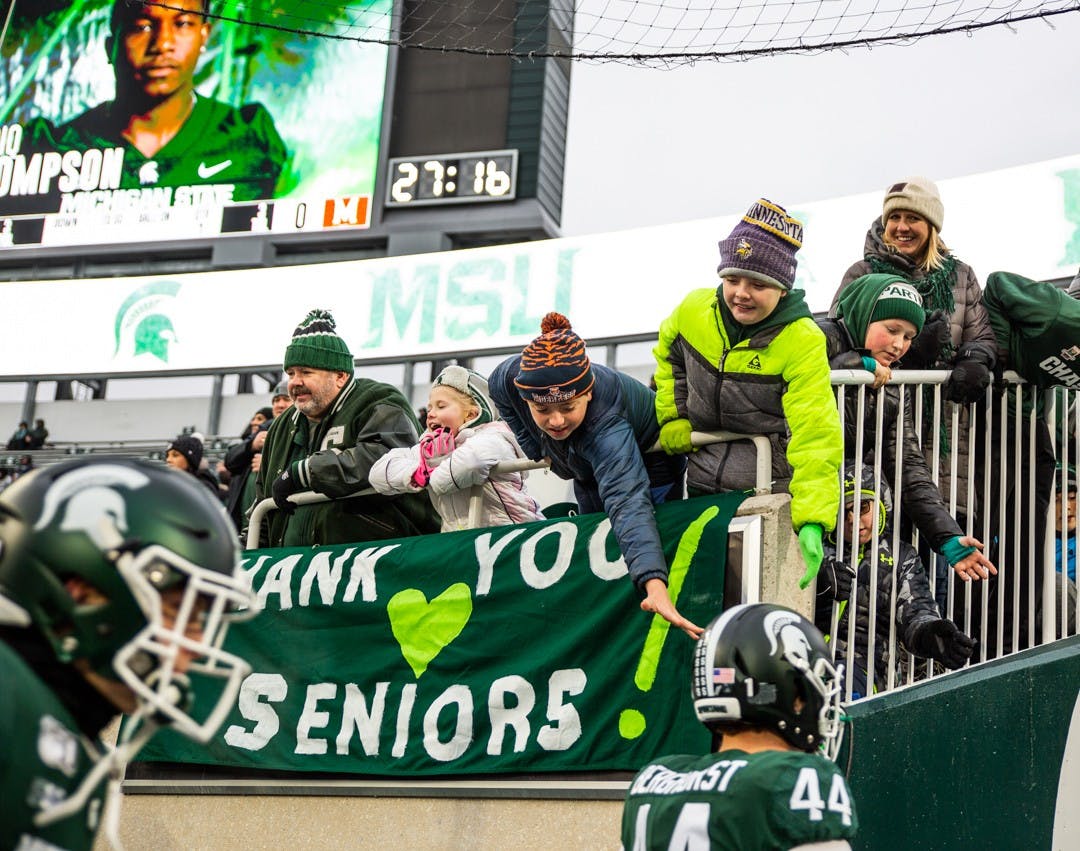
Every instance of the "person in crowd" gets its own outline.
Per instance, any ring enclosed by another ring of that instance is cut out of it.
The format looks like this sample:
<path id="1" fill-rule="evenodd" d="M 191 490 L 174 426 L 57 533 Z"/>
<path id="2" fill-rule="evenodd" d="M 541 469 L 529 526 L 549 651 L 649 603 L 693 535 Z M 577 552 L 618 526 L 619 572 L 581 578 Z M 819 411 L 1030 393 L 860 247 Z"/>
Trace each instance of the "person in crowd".
<path id="1" fill-rule="evenodd" d="M 863 257 L 847 270 L 833 299 L 830 316 L 835 317 L 839 299 L 852 281 L 871 272 L 898 275 L 914 286 L 922 298 L 927 317 L 922 330 L 902 360 L 891 368 L 926 369 L 952 369 L 943 390 L 946 401 L 942 422 L 950 422 L 955 405 L 960 405 L 959 428 L 954 437 L 944 433 L 940 442 L 938 482 L 946 501 L 953 497 L 952 465 L 954 456 L 959 474 L 954 491 L 959 514 L 967 516 L 969 503 L 976 514 L 981 509 L 974 494 L 969 494 L 966 475 L 969 451 L 970 403 L 983 401 L 996 363 L 996 349 L 978 280 L 971 267 L 956 257 L 941 238 L 945 209 L 936 185 L 925 177 L 910 177 L 890 185 L 884 195 L 882 215 L 871 224 L 865 239 Z M 924 436 L 923 449 L 929 463 L 933 463 L 933 440 Z M 928 418 L 933 409 L 932 403 L 925 406 Z M 939 578 L 946 572 L 942 564 Z"/>
<path id="2" fill-rule="evenodd" d="M 527 458 L 534 460 L 549 459 L 553 474 L 572 481 L 580 513 L 606 512 L 636 588 L 643 596 L 641 609 L 657 614 L 696 639 L 702 629 L 679 614 L 670 597 L 667 585 L 668 570 L 653 512 L 653 505 L 681 497 L 685 458 L 649 452 L 659 434 L 653 391 L 629 376 L 590 361 L 584 343 L 564 315 L 552 311 L 541 320 L 541 333 L 518 355 L 502 361 L 489 377 L 490 395 Z"/>
<path id="3" fill-rule="evenodd" d="M 20 421 L 17 428 L 5 446 L 9 450 L 21 450 L 26 448 L 28 436 L 30 431 L 27 421 Z"/>
<path id="4" fill-rule="evenodd" d="M 217 480 L 203 463 L 204 444 L 200 437 L 194 434 L 181 434 L 168 445 L 165 460 L 167 465 L 177 470 L 190 474 L 208 488 L 216 498 L 220 499 Z"/>
<path id="5" fill-rule="evenodd" d="M 450 365 L 441 371 L 433 383 L 426 412 L 427 430 L 415 447 L 392 449 L 372 464 L 369 480 L 374 490 L 387 495 L 411 493 L 427 488 L 432 502 L 442 519 L 442 532 L 470 529 L 470 506 L 474 488 L 482 486 L 482 509 L 478 526 L 504 525 L 545 519 L 538 504 L 530 495 L 525 484 L 526 472 L 493 473 L 492 468 L 499 462 L 525 458 L 509 426 L 499 418 L 489 397 L 487 380 L 477 373 L 458 365 Z"/>
<path id="6" fill-rule="evenodd" d="M 661 325 L 656 349 L 656 415 L 661 425 L 660 442 L 667 453 L 690 453 L 687 479 L 691 495 L 754 488 L 757 452 L 749 439 L 694 447 L 691 432 L 725 430 L 748 435 L 767 434 L 772 446 L 773 489 L 790 492 L 792 521 L 807 568 L 799 586 L 807 587 L 820 564 L 823 532 L 832 530 L 838 517 L 841 428 L 832 391 L 824 337 L 815 324 L 802 290 L 794 289 L 797 251 L 802 245 L 802 224 L 779 206 L 761 198 L 719 244 L 721 285 L 692 291 Z"/>
<path id="7" fill-rule="evenodd" d="M 262 462 L 256 477 L 256 502 L 272 496 L 278 509 L 270 515 L 268 541 L 270 546 L 307 546 L 376 540 L 437 532 L 440 523 L 426 492 L 397 496 L 353 496 L 369 487 L 369 474 L 373 463 L 390 449 L 416 445 L 420 429 L 406 398 L 393 386 L 354 376 L 354 360 L 344 340 L 337 333 L 335 320 L 328 310 L 313 310 L 299 323 L 286 350 L 283 365 L 294 407 L 273 420 L 264 444 Z M 332 497 L 330 502 L 297 506 L 288 497 L 305 490 Z"/>
<path id="8" fill-rule="evenodd" d="M 115 96 L 55 128 L 43 119 L 37 119 L 26 129 L 27 145 L 35 150 L 63 152 L 123 148 L 120 189 L 215 186 L 233 202 L 273 198 L 276 185 L 288 161 L 288 152 L 268 111 L 259 103 L 234 105 L 195 93 L 195 76 L 210 39 L 209 0 L 173 0 L 169 3 L 114 0 L 105 45 L 115 78 Z"/>
<path id="9" fill-rule="evenodd" d="M 281 416 L 292 404 L 292 400 L 289 394 L 287 380 L 282 380 L 274 389 L 271 401 L 272 419 Z"/>
<path id="10" fill-rule="evenodd" d="M 1005 611 L 1019 610 L 1021 648 L 1039 640 L 1042 622 L 1040 605 L 1044 574 L 1043 545 L 1046 533 L 1046 517 L 1050 502 L 1050 492 L 1057 459 L 1041 396 L 1050 388 L 1080 388 L 1080 303 L 1052 283 L 1035 281 L 1012 272 L 992 272 L 987 278 L 984 302 L 995 337 L 1001 368 L 1016 371 L 1033 389 L 1023 392 L 1023 414 L 1017 418 L 1013 392 L 996 399 L 992 416 L 989 515 L 990 528 L 1004 530 L 999 563 L 1010 563 L 1018 545 L 1021 573 L 1018 596 L 1008 574 L 992 589 L 991 624 L 996 613 L 996 593 L 1002 593 Z M 1064 396 L 1058 396 L 1057 420 L 1069 423 Z M 1017 524 L 1014 509 L 1015 505 L 1034 506 L 1033 520 L 1023 508 Z M 1002 434 L 1000 410 L 1001 404 L 1008 406 Z M 1011 646 L 1011 631 L 1006 630 L 1005 647 Z M 1017 437 L 1021 446 L 1019 458 L 1015 457 Z M 1028 618 L 1034 600 L 1035 619 Z M 1003 496 L 1006 510 L 998 513 Z M 1036 417 L 1028 416 L 1034 406 Z"/>
<path id="11" fill-rule="evenodd" d="M 690 684 L 695 714 L 713 736 L 712 753 L 705 755 L 669 755 L 655 759 L 635 776 L 628 789 L 622 816 L 621 848 L 627 851 L 665 851 L 694 848 L 730 851 L 749 849 L 791 849 L 849 851 L 860 824 L 844 774 L 834 763 L 842 736 L 841 674 L 834 665 L 822 634 L 808 619 L 782 606 L 760 603 L 732 606 L 711 622 L 696 645 Z"/>
<path id="12" fill-rule="evenodd" d="M 235 702 L 250 665 L 221 647 L 229 622 L 255 615 L 258 605 L 242 573 L 235 534 L 220 508 L 189 476 L 178 476 L 149 461 L 105 458 L 63 461 L 23 477 L 0 494 L 0 681 L 5 695 L 0 717 L 0 849 L 91 849 L 99 824 L 118 824 L 101 812 L 120 806 L 119 782 L 104 782 L 124 775 L 124 767 L 158 728 L 167 727 L 199 743 L 209 742 Z M 100 737 L 120 712 L 127 714 L 125 740 L 113 750 Z M 210 689 L 196 688 L 207 676 L 215 679 Z"/>
<path id="13" fill-rule="evenodd" d="M 35 420 L 34 428 L 29 431 L 26 437 L 25 448 L 33 450 L 43 448 L 49 436 L 49 432 L 43 419 L 39 418 Z"/>
<path id="14" fill-rule="evenodd" d="M 846 464 L 844 484 L 845 517 L 842 548 L 835 533 L 827 538 L 822 566 L 818 576 L 815 623 L 827 636 L 831 635 L 835 658 L 844 662 L 852 678 L 852 700 L 887 687 L 891 650 L 889 644 L 892 624 L 903 647 L 918 657 L 935 659 L 951 670 L 965 665 L 972 653 L 975 642 L 948 619 L 942 618 L 930 589 L 928 577 L 916 550 L 901 539 L 894 553 L 891 538 L 891 496 L 886 482 L 881 482 L 880 499 L 875 492 L 873 468 L 863 463 L 856 479 L 856 463 Z M 871 608 L 871 594 L 876 598 L 872 677 L 869 672 Z M 894 674 L 898 676 L 900 657 L 898 652 L 891 663 Z M 838 604 L 836 628 L 832 628 L 834 604 Z M 854 636 L 854 652 L 849 654 L 849 636 Z M 876 589 L 870 582 L 876 572 Z"/>
<path id="15" fill-rule="evenodd" d="M 884 476 L 894 475 L 898 454 L 902 461 L 900 482 L 890 482 L 891 491 L 901 494 L 901 506 L 933 549 L 943 555 L 963 581 L 985 579 L 998 570 L 980 551 L 984 544 L 964 534 L 954 517 L 949 513 L 931 475 L 917 438 L 913 417 L 912 394 L 887 383 L 894 364 L 901 359 L 924 326 L 925 312 L 921 294 L 901 276 L 875 273 L 861 277 L 847 287 L 837 305 L 837 318 L 818 321 L 826 337 L 831 368 L 865 370 L 875 375 L 875 383 L 883 389 L 878 393 L 868 393 L 863 412 L 862 463 L 874 464 L 878 404 L 883 405 L 880 466 Z M 853 461 L 858 445 L 858 393 L 846 394 L 844 456 Z"/>
<path id="16" fill-rule="evenodd" d="M 238 531 L 244 527 L 247 513 L 254 501 L 255 495 L 255 476 L 261 463 L 262 450 L 269 427 L 274 417 L 272 407 L 264 407 L 257 410 L 240 436 L 240 442 L 229 447 L 222 463 L 229 476 L 229 485 L 226 500 L 226 508 Z"/>
<path id="17" fill-rule="evenodd" d="M 1076 501 L 1077 487 L 1075 474 L 1073 470 L 1066 471 L 1059 467 L 1056 476 L 1056 496 L 1054 512 L 1056 531 L 1055 565 L 1057 573 L 1065 573 L 1070 581 L 1076 582 Z"/>

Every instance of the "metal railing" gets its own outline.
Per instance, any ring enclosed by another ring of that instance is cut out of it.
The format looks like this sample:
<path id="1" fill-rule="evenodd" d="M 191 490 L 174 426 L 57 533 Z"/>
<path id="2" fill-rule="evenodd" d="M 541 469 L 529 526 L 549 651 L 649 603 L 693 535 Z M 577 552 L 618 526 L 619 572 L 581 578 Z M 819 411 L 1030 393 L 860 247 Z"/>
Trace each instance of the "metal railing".
<path id="1" fill-rule="evenodd" d="M 855 447 L 845 446 L 845 457 L 864 460 L 872 471 L 875 491 L 880 496 L 883 483 L 903 481 L 904 452 L 897 450 L 891 467 L 884 465 L 883 441 L 887 432 L 902 433 L 904 402 L 911 400 L 914 415 L 912 423 L 933 482 L 944 495 L 946 510 L 960 522 L 963 533 L 980 539 L 999 573 L 988 581 L 960 582 L 905 515 L 902 493 L 893 495 L 892 518 L 885 534 L 895 557 L 903 540 L 919 552 L 941 614 L 978 642 L 972 662 L 984 661 L 1075 633 L 1080 614 L 1074 583 L 1054 568 L 1065 563 L 1069 544 L 1076 545 L 1076 528 L 1068 530 L 1068 503 L 1054 513 L 1053 472 L 1055 457 L 1068 467 L 1080 454 L 1080 433 L 1076 425 L 1077 391 L 1040 391 L 1007 372 L 1004 384 L 987 388 L 983 399 L 974 404 L 947 404 L 942 391 L 949 372 L 896 371 L 888 385 L 901 397 L 895 421 L 885 423 L 880 398 L 886 389 L 873 390 L 871 374 L 860 371 L 834 371 L 832 376 L 842 419 L 855 408 Z M 913 655 L 897 633 L 897 565 L 892 564 L 887 606 L 880 602 L 878 559 L 881 543 L 877 527 L 864 549 L 872 565 L 864 581 L 869 583 L 869 624 L 862 624 L 868 639 L 859 654 L 873 684 L 875 654 L 884 654 L 884 670 L 872 691 L 884 691 L 944 672 L 940 664 Z M 856 567 L 859 560 L 842 533 L 846 512 L 842 505 L 835 537 L 839 560 Z M 855 656 L 854 617 L 847 618 L 847 692 L 850 699 Z M 868 394 L 877 394 L 876 420 L 868 431 L 865 427 Z M 834 605 L 830 634 L 836 635 L 840 604 Z M 860 578 L 856 577 L 848 606 L 855 606 Z M 1055 554 L 1055 540 L 1060 542 L 1061 557 Z"/>
<path id="2" fill-rule="evenodd" d="M 949 512 L 959 523 L 963 533 L 980 539 L 1000 572 L 992 581 L 962 582 L 932 549 L 904 506 L 903 492 L 892 494 L 892 512 L 886 535 L 893 554 L 903 541 L 917 549 L 941 614 L 979 642 L 971 662 L 982 661 L 1075 633 L 1080 607 L 1073 583 L 1054 567 L 1065 562 L 1069 546 L 1076 548 L 1077 529 L 1070 530 L 1067 503 L 1054 511 L 1053 482 L 1045 482 L 1046 451 L 1071 467 L 1080 457 L 1080 436 L 1076 413 L 1080 391 L 1039 391 L 1007 372 L 1004 386 L 990 387 L 978 404 L 960 405 L 947 402 L 943 390 L 948 371 L 896 371 L 886 388 L 900 396 L 895 421 L 885 422 L 882 403 L 876 406 L 875 423 L 866 424 L 868 399 L 887 391 L 871 388 L 873 377 L 861 369 L 831 373 L 842 422 L 854 410 L 854 446 L 845 446 L 845 457 L 867 459 L 879 495 L 884 483 L 903 481 L 905 457 L 897 450 L 890 466 L 884 464 L 886 434 L 913 428 L 923 450 L 924 460 Z M 884 691 L 943 673 L 942 665 L 913 655 L 898 633 L 896 568 L 894 564 L 886 604 L 870 606 L 865 653 L 872 683 L 874 654 L 884 654 L 885 672 L 875 691 Z M 748 439 L 756 446 L 756 491 L 769 493 L 772 475 L 771 444 L 765 435 L 693 432 L 693 445 Z M 246 546 L 256 548 L 261 525 L 275 504 L 267 498 L 252 511 Z M 523 459 L 497 464 L 493 473 L 546 468 L 547 464 Z M 471 528 L 480 524 L 482 486 L 473 489 L 469 519 Z M 857 555 L 837 532 L 837 556 L 857 567 Z M 856 647 L 853 617 L 848 624 L 848 671 L 852 671 Z M 328 501 L 327 497 L 310 492 L 289 497 L 300 505 Z M 871 600 L 878 600 L 879 571 L 872 568 L 867 578 Z M 866 548 L 874 565 L 882 544 L 876 530 Z M 1048 448 L 1040 409 L 1053 425 Z M 911 401 L 913 422 L 903 422 L 904 403 Z M 1051 490 L 1049 511 L 1042 505 L 1048 486 Z M 837 528 L 843 530 L 844 512 L 842 507 Z M 859 578 L 855 578 L 852 600 L 858 592 Z M 830 634 L 836 634 L 837 607 Z M 371 495 L 370 488 L 354 496 Z M 1044 523 L 1048 533 L 1038 538 Z"/>
<path id="3" fill-rule="evenodd" d="M 766 435 L 745 435 L 722 431 L 712 432 L 692 432 L 691 441 L 694 446 L 703 446 L 716 443 L 740 440 L 750 440 L 756 448 L 755 493 L 767 493 L 771 491 L 772 464 L 771 443 Z M 265 498 L 254 506 L 250 514 L 245 545 L 246 549 L 257 549 L 259 544 L 261 527 L 269 513 L 278 508 L 272 498 Z M 524 458 L 496 463 L 490 471 L 494 474 L 498 474 L 550 468 L 547 462 Z M 483 483 L 470 488 L 469 528 L 479 528 L 483 511 L 482 503 Z M 332 501 L 331 497 L 311 491 L 304 491 L 290 496 L 288 500 L 300 506 Z M 375 494 L 374 489 L 368 488 L 344 498 L 348 499 Z M 662 451 L 658 442 L 651 448 L 651 452 Z"/>

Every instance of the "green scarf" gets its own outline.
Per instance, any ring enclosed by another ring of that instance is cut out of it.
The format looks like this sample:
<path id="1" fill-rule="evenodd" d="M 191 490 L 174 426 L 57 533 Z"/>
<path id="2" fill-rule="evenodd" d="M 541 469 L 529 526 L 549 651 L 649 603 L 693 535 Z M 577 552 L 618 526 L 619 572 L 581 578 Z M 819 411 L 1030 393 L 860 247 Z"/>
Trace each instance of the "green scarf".
<path id="1" fill-rule="evenodd" d="M 877 255 L 870 255 L 865 258 L 874 272 L 900 275 L 916 287 L 923 298 L 927 314 L 940 309 L 951 315 L 955 308 L 954 288 L 956 283 L 956 259 L 951 255 L 946 255 L 942 266 L 920 277 L 914 277 L 909 269 L 905 269 Z"/>

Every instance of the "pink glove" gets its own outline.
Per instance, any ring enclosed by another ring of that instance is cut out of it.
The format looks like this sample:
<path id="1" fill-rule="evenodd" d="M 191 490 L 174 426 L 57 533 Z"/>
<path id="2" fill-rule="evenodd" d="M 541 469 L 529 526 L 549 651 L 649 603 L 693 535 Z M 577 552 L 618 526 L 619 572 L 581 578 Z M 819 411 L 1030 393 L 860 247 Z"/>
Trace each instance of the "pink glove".
<path id="1" fill-rule="evenodd" d="M 430 459 L 443 457 L 453 452 L 455 448 L 455 439 L 454 432 L 450 429 L 440 427 L 424 434 L 420 439 L 421 455 Z"/>
<path id="2" fill-rule="evenodd" d="M 432 459 L 441 458 L 451 453 L 455 447 L 454 434 L 450 429 L 438 428 L 433 431 L 425 433 L 421 438 L 419 444 L 419 464 L 412 477 L 412 482 L 418 487 L 426 487 L 435 465 L 431 464 Z"/>

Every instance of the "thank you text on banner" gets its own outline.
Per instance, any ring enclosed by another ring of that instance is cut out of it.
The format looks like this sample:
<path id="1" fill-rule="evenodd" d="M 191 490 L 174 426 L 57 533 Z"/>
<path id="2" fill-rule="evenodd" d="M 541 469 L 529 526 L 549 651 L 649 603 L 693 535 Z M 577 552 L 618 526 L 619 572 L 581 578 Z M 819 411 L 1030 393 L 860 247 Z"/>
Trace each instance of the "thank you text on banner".
<path id="1" fill-rule="evenodd" d="M 709 736 L 694 718 L 688 687 L 692 640 L 657 617 L 643 613 L 605 514 L 596 514 L 527 524 L 346 546 L 247 552 L 245 567 L 265 610 L 255 620 L 233 626 L 226 645 L 253 664 L 233 712 L 206 750 L 166 730 L 142 750 L 141 760 L 209 763 L 236 767 L 409 776 L 466 773 L 631 770 L 664 752 L 706 750 Z M 702 626 L 721 609 L 728 526 L 743 496 L 732 494 L 686 500 L 658 507 L 656 516 L 670 570 L 670 592 L 682 613 Z"/>

